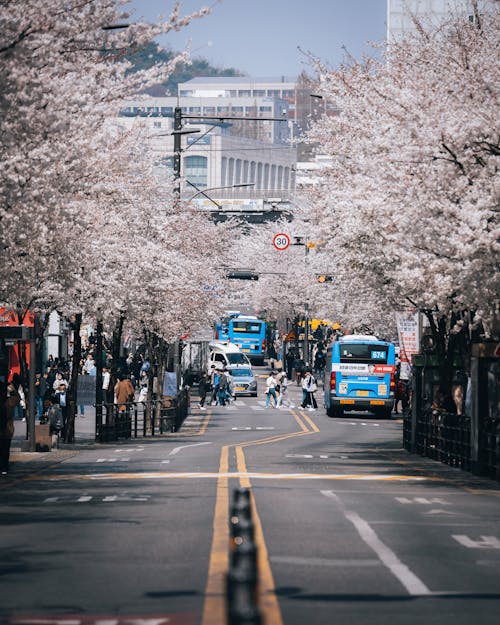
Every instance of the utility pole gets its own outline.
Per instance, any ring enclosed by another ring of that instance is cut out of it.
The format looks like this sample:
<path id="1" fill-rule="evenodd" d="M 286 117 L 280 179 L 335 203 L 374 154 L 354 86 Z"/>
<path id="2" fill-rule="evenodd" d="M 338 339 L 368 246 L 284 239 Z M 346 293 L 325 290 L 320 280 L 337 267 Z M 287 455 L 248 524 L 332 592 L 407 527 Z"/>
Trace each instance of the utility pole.
<path id="1" fill-rule="evenodd" d="M 181 152 L 182 108 L 178 106 L 174 110 L 174 146 L 173 169 L 175 184 L 174 192 L 178 201 L 180 198 L 180 187 L 181 165 Z"/>

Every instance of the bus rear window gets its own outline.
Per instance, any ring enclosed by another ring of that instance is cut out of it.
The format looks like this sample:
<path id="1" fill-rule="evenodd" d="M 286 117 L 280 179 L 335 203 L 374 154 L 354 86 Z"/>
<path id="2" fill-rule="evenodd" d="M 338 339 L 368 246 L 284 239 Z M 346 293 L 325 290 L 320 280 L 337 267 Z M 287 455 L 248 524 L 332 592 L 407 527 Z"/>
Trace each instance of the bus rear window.
<path id="1" fill-rule="evenodd" d="M 261 330 L 261 323 L 259 323 L 248 321 L 233 321 L 233 331 L 236 333 L 240 333 L 259 334 Z"/>
<path id="2" fill-rule="evenodd" d="M 345 343 L 340 344 L 340 362 L 357 362 L 377 364 L 383 364 L 387 363 L 387 356 L 388 348 L 386 345 L 374 344 L 352 343 L 354 344 Z"/>

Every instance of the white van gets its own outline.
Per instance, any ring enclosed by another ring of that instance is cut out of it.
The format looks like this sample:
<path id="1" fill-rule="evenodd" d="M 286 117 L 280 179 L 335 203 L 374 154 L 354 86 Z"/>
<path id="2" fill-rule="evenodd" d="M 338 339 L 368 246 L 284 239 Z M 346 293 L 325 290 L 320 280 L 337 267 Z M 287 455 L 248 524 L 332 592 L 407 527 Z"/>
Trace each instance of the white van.
<path id="1" fill-rule="evenodd" d="M 209 355 L 207 371 L 210 372 L 213 364 L 217 368 L 233 367 L 238 366 L 243 366 L 250 367 L 251 365 L 248 358 L 236 345 L 226 341 L 213 341 L 209 343 Z"/>

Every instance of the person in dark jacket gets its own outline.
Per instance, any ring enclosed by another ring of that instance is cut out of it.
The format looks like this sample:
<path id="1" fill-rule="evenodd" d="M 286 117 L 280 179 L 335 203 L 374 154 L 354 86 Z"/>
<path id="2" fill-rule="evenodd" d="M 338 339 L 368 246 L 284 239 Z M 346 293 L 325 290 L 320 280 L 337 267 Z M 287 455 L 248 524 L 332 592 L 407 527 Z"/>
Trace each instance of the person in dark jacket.
<path id="1" fill-rule="evenodd" d="M 207 410 L 204 406 L 206 400 L 206 396 L 210 388 L 210 383 L 205 373 L 202 373 L 199 382 L 198 390 L 200 399 L 199 402 L 199 406 L 201 410 Z"/>
<path id="2" fill-rule="evenodd" d="M 13 384 L 6 385 L 4 382 L 0 382 L 0 471 L 1 475 L 7 475 L 9 467 L 10 448 L 12 439 L 14 432 L 14 407 L 19 404 L 20 400 L 19 394 Z"/>

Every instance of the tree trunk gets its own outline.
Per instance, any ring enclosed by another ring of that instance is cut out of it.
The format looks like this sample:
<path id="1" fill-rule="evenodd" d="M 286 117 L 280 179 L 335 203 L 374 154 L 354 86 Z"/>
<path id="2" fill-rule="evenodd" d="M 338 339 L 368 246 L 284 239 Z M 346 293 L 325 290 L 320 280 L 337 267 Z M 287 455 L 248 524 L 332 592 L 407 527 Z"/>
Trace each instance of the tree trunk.
<path id="1" fill-rule="evenodd" d="M 67 443 L 73 443 L 75 438 L 75 421 L 77 406 L 76 402 L 77 398 L 77 391 L 79 364 L 81 359 L 82 347 L 80 334 L 82 318 L 82 313 L 77 313 L 75 317 L 72 327 L 74 334 L 74 346 L 72 366 L 68 390 L 68 408 L 64 440 Z"/>

